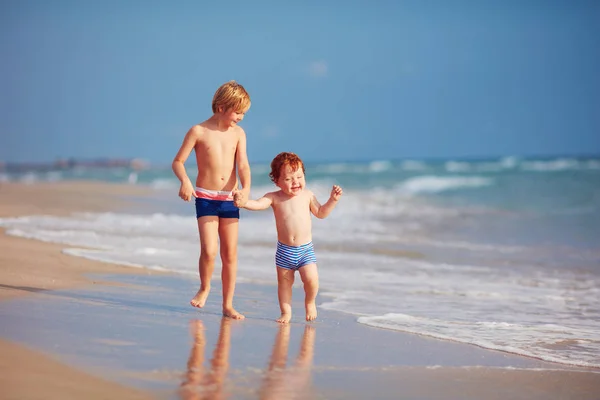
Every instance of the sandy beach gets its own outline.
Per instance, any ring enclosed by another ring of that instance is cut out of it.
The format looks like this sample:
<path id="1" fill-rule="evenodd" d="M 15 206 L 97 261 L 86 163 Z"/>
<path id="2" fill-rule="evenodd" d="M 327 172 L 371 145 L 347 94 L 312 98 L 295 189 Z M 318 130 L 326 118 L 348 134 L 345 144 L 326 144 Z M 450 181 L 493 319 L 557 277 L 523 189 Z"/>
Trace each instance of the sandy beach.
<path id="1" fill-rule="evenodd" d="M 216 278 L 206 309 L 199 311 L 187 305 L 198 283 L 184 276 L 93 261 L 61 253 L 65 246 L 10 236 L 2 232 L 0 238 L 0 350 L 4 356 L 0 362 L 0 399 L 138 398 L 331 399 L 397 399 L 597 399 L 600 392 L 600 371 L 550 363 L 468 345 L 358 325 L 350 315 L 321 310 L 316 324 L 306 324 L 297 316 L 289 326 L 281 326 L 272 321 L 278 310 L 275 286 L 240 283 L 236 291 L 236 307 L 247 315 L 246 321 L 231 321 L 220 316 L 220 286 Z M 83 211 L 98 212 L 131 209 L 139 199 L 149 195 L 144 187 L 84 182 L 27 185 L 0 183 L 0 218 L 42 214 L 63 215 Z M 294 309 L 301 310 L 302 304 L 299 292 L 294 292 Z"/>
<path id="2" fill-rule="evenodd" d="M 62 246 L 5 235 L 3 229 L 0 233 L 0 300 L 8 300 L 32 295 L 37 301 L 44 301 L 42 293 L 51 290 L 97 284 L 114 284 L 109 282 L 101 282 L 87 278 L 85 274 L 96 272 L 139 274 L 151 272 L 139 269 L 75 258 L 61 253 Z M 3 355 L 0 362 L 0 386 L 2 390 L 0 398 L 13 399 L 29 399 L 46 398 L 53 399 L 82 398 L 99 399 L 110 398 L 139 399 L 148 398 L 147 394 L 86 373 L 56 361 L 54 355 L 33 350 L 22 344 L 0 339 L 0 351 Z M 143 190 L 132 186 L 120 186 L 79 182 L 66 184 L 61 183 L 28 185 L 5 183 L 0 184 L 0 217 L 12 217 L 43 214 L 64 215 L 79 211 L 105 211 L 131 205 L 131 201 L 124 201 L 124 196 L 133 197 L 143 195 Z"/>
<path id="3" fill-rule="evenodd" d="M 140 270 L 113 264 L 101 263 L 75 258 L 61 253 L 63 246 L 9 236 L 3 233 L 0 242 L 0 299 L 48 290 L 78 286 L 95 283 L 84 277 L 86 273 L 101 271 L 109 273 L 144 273 Z M 0 183 L 0 218 L 39 215 L 66 215 L 76 212 L 99 212 L 134 207 L 136 198 L 145 195 L 144 189 L 134 186 L 84 182 L 73 183 L 40 183 L 33 185 L 25 185 L 10 183 Z"/>

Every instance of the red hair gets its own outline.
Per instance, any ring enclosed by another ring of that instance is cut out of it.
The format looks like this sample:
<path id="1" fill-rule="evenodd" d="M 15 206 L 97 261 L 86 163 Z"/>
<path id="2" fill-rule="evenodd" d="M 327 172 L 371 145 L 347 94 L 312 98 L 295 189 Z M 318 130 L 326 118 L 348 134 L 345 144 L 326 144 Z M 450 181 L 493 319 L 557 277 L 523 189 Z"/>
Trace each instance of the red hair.
<path id="1" fill-rule="evenodd" d="M 274 183 L 277 183 L 280 177 L 282 169 L 287 165 L 294 171 L 298 170 L 300 167 L 305 174 L 305 168 L 303 163 L 299 156 L 294 153 L 288 152 L 282 152 L 277 155 L 271 162 L 271 171 L 269 174 L 269 176 Z"/>

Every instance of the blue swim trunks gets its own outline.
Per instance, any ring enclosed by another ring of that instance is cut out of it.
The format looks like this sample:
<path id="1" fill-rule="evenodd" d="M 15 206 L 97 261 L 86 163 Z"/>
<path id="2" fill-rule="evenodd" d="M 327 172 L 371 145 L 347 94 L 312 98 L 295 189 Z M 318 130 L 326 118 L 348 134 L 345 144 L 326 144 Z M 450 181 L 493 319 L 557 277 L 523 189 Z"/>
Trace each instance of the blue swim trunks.
<path id="1" fill-rule="evenodd" d="M 199 196 L 195 199 L 196 217 L 197 219 L 204 216 L 216 216 L 220 218 L 235 218 L 239 219 L 239 208 L 234 205 L 232 192 L 222 191 L 213 191 L 196 187 L 196 195 Z"/>
<path id="2" fill-rule="evenodd" d="M 276 254 L 275 256 L 276 266 L 294 271 L 299 269 L 300 267 L 317 262 L 313 244 L 312 242 L 299 246 L 292 246 L 286 245 L 278 241 Z"/>

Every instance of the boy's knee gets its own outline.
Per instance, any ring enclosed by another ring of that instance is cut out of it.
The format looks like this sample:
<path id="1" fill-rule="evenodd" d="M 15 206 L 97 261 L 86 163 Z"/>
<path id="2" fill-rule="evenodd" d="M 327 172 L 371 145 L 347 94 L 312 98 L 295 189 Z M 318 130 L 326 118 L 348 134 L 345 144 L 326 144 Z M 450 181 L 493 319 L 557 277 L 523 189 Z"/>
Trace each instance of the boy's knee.
<path id="1" fill-rule="evenodd" d="M 235 263 L 237 260 L 237 255 L 236 251 L 221 251 L 221 259 L 223 263 L 223 264 L 227 264 L 229 265 Z"/>
<path id="2" fill-rule="evenodd" d="M 217 255 L 217 251 L 216 250 L 208 249 L 202 249 L 201 251 L 200 258 L 202 261 L 213 262 L 215 261 Z"/>

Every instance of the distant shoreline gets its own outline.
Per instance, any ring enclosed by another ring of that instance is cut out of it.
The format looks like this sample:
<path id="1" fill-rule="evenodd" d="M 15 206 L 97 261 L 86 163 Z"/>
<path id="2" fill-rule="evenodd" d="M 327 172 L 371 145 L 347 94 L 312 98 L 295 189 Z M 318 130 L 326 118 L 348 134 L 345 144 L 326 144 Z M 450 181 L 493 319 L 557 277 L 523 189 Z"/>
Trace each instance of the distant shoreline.
<path id="1" fill-rule="evenodd" d="M 486 162 L 513 159 L 525 161 L 548 161 L 564 159 L 570 159 L 580 161 L 596 160 L 600 159 L 600 153 L 589 153 L 585 154 L 551 154 L 547 155 L 535 154 L 523 155 L 519 154 L 505 155 L 470 155 L 448 156 L 419 156 L 362 158 L 352 159 L 341 159 L 333 158 L 328 160 L 307 158 L 307 165 L 336 164 L 340 163 L 357 164 L 369 163 L 378 161 L 399 162 L 412 161 L 430 163 L 442 163 L 451 161 L 462 162 Z M 154 162 L 137 157 L 127 158 L 97 157 L 89 159 L 61 158 L 54 161 L 38 162 L 27 161 L 11 162 L 0 161 L 0 172 L 18 173 L 27 172 L 42 172 L 67 170 L 79 167 L 86 168 L 129 168 L 141 170 L 153 167 L 170 167 L 170 161 L 158 161 Z M 250 164 L 259 165 L 270 164 L 271 159 L 254 159 Z M 190 159 L 186 166 L 194 167 L 195 163 Z"/>
<path id="2" fill-rule="evenodd" d="M 16 162 L 4 163 L 0 162 L 0 171 L 12 173 L 29 172 L 41 172 L 67 170 L 80 167 L 85 168 L 113 168 L 118 167 L 131 168 L 137 170 L 147 169 L 151 164 L 143 159 L 135 158 L 109 158 L 87 159 L 80 159 L 70 158 L 68 159 L 59 159 L 53 162 Z"/>

